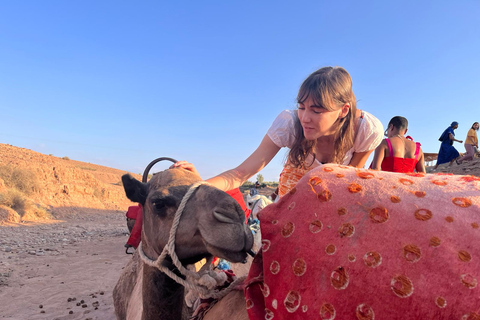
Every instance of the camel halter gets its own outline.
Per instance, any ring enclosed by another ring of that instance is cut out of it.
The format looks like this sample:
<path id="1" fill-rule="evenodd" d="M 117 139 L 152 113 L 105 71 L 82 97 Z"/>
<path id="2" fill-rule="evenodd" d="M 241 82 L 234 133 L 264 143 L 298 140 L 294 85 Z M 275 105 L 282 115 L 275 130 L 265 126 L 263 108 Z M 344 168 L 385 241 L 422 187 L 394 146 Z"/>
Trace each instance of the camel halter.
<path id="1" fill-rule="evenodd" d="M 201 270 L 198 272 L 193 272 L 187 269 L 183 266 L 175 252 L 175 240 L 176 234 L 182 213 L 187 202 L 196 189 L 202 185 L 209 185 L 207 182 L 201 181 L 192 185 L 184 196 L 175 214 L 171 229 L 170 228 L 169 239 L 162 252 L 156 260 L 147 257 L 142 248 L 141 242 L 138 247 L 139 255 L 143 262 L 152 267 L 155 267 L 162 272 L 178 283 L 182 285 L 186 288 L 196 293 L 199 297 L 204 299 L 208 298 L 221 299 L 246 278 L 241 276 L 235 280 L 227 287 L 221 290 L 213 289 L 216 284 L 222 284 L 226 278 L 223 273 L 218 273 L 212 270 Z M 187 278 L 193 279 L 193 282 L 186 281 L 161 264 L 169 254 L 173 263 L 177 268 L 179 272 Z"/>

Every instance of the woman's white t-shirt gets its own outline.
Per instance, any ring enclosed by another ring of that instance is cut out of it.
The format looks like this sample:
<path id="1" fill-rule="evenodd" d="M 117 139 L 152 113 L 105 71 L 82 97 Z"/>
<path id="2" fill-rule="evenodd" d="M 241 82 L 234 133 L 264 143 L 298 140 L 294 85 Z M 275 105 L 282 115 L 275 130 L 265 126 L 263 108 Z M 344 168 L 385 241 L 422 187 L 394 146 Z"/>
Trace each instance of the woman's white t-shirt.
<path id="1" fill-rule="evenodd" d="M 358 123 L 353 147 L 346 152 L 342 165 L 349 165 L 354 153 L 364 152 L 375 149 L 382 142 L 384 131 L 383 126 L 377 118 L 370 114 L 362 110 L 362 115 L 360 118 Z M 284 110 L 276 118 L 267 132 L 267 134 L 274 143 L 280 148 L 285 147 L 291 148 L 294 142 L 295 136 L 294 138 L 295 120 L 299 118 L 294 110 Z"/>

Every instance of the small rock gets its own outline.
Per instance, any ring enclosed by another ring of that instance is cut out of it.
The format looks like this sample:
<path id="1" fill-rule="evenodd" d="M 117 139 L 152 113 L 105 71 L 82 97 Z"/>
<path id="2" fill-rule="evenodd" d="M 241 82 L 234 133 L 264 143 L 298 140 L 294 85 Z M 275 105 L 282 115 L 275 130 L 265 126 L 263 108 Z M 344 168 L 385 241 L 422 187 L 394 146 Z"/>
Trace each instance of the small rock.
<path id="1" fill-rule="evenodd" d="M 5 247 L 4 251 L 7 252 L 11 252 L 12 250 L 12 248 L 7 246 L 8 247 Z"/>
<path id="2" fill-rule="evenodd" d="M 39 308 L 43 308 L 43 305 L 41 304 L 40 303 Z"/>
<path id="3" fill-rule="evenodd" d="M 73 311 L 71 310 L 70 309 L 69 314 L 73 314 Z"/>
<path id="4" fill-rule="evenodd" d="M 82 307 L 82 308 L 86 308 L 87 306 L 87 304 L 83 304 Z"/>

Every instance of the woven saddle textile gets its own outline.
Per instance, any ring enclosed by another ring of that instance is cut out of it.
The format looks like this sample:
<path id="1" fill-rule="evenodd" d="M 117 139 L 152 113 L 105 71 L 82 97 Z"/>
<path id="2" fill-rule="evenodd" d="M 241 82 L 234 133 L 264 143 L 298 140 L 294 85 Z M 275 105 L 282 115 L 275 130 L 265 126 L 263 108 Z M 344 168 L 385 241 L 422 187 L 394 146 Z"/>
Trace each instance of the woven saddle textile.
<path id="1" fill-rule="evenodd" d="M 480 178 L 469 176 L 370 171 L 337 165 L 325 165 L 309 171 L 291 191 L 274 204 L 268 206 L 260 214 L 262 249 L 253 262 L 245 290 L 247 310 L 251 319 L 462 319 L 467 320 L 480 319 Z"/>

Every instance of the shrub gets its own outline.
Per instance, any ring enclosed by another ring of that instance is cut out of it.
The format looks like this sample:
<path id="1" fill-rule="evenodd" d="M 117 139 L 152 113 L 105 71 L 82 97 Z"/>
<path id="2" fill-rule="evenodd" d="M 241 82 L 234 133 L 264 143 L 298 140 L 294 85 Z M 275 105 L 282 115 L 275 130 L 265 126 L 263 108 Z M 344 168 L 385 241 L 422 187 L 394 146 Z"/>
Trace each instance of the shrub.
<path id="1" fill-rule="evenodd" d="M 3 205 L 11 208 L 17 212 L 20 216 L 23 216 L 27 207 L 27 200 L 24 194 L 21 192 L 15 189 L 10 189 L 3 193 L 0 193 L 0 205 Z"/>
<path id="2" fill-rule="evenodd" d="M 7 187 L 16 189 L 21 192 L 25 193 L 27 195 L 39 190 L 39 182 L 37 178 L 30 169 L 26 169 L 18 168 L 14 168 L 10 166 L 0 166 L 0 177 L 4 182 Z"/>
<path id="3" fill-rule="evenodd" d="M 70 158 L 66 156 L 62 157 L 63 160 L 70 160 Z"/>

